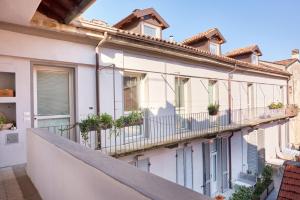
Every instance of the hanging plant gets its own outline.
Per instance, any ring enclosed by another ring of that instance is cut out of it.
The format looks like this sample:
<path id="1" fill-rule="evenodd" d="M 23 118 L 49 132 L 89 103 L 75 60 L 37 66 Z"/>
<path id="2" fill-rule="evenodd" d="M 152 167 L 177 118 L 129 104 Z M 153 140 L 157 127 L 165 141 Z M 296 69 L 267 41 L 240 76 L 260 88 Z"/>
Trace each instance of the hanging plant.
<path id="1" fill-rule="evenodd" d="M 271 109 L 278 109 L 283 108 L 283 103 L 279 102 L 277 103 L 273 102 L 268 106 L 270 110 Z"/>
<path id="2" fill-rule="evenodd" d="M 220 108 L 219 104 L 215 104 L 217 103 L 213 104 L 209 104 L 208 109 L 208 111 L 209 115 L 213 116 L 218 114 L 219 110 L 219 106 Z"/>

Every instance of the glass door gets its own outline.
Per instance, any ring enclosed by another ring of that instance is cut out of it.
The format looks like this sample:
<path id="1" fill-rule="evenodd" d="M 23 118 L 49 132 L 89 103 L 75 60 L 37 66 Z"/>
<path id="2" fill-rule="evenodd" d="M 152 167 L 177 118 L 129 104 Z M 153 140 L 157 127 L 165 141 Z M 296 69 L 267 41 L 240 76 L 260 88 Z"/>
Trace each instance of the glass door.
<path id="1" fill-rule="evenodd" d="M 35 67 L 33 72 L 33 76 L 34 104 L 34 127 L 51 129 L 53 131 L 64 129 L 68 126 L 74 123 L 74 103 L 73 70 L 66 68 L 42 67 Z"/>

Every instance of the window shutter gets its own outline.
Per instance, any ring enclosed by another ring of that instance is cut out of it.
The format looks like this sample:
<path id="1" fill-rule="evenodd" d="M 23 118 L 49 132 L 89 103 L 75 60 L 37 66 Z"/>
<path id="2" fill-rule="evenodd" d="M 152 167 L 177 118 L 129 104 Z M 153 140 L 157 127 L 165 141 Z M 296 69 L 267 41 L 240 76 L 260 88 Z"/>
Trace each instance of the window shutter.
<path id="1" fill-rule="evenodd" d="M 261 174 L 263 169 L 265 165 L 265 148 L 264 141 L 265 143 L 264 139 L 265 141 L 264 131 L 263 129 L 259 129 L 257 135 L 258 157 L 258 173 Z"/>
<path id="2" fill-rule="evenodd" d="M 250 170 L 252 174 L 258 173 L 257 172 L 257 165 L 258 161 L 257 150 L 257 135 L 256 131 L 252 131 L 254 132 L 249 133 L 248 137 L 247 152 L 247 156 L 248 170 Z"/>
<path id="3" fill-rule="evenodd" d="M 186 147 L 185 149 L 184 147 L 184 152 L 185 168 L 185 186 L 188 188 L 193 189 L 193 164 L 192 155 L 193 157 L 192 152 L 192 147 Z"/>
<path id="4" fill-rule="evenodd" d="M 69 100 L 69 72 L 61 72 L 41 71 L 37 71 L 37 91 L 38 115 L 44 116 L 55 115 L 70 115 L 69 107 L 70 109 Z"/>
<path id="5" fill-rule="evenodd" d="M 176 182 L 181 185 L 184 186 L 184 153 L 183 149 L 178 149 L 176 152 L 176 171 L 177 169 L 176 174 Z"/>
<path id="6" fill-rule="evenodd" d="M 209 143 L 202 143 L 203 161 L 203 193 L 208 196 L 210 196 L 210 147 Z"/>
<path id="7" fill-rule="evenodd" d="M 138 160 L 137 163 L 137 167 L 142 170 L 146 172 L 148 172 L 151 170 L 149 168 L 150 164 L 149 159 L 141 159 L 143 160 Z"/>

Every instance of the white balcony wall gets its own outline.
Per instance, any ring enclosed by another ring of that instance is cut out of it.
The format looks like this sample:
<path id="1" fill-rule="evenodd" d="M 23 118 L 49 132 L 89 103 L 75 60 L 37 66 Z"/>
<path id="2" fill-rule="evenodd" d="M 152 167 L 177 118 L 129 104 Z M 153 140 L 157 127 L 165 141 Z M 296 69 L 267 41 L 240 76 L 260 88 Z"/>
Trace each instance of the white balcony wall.
<path id="1" fill-rule="evenodd" d="M 14 165 L 26 162 L 26 128 L 33 127 L 32 73 L 32 66 L 36 64 L 45 66 L 66 67 L 70 67 L 74 68 L 75 92 L 75 106 L 76 113 L 74 117 L 77 121 L 82 118 L 88 115 L 96 112 L 95 97 L 95 47 L 90 45 L 43 37 L 20 33 L 4 30 L 0 28 L 0 41 L 1 45 L 0 52 L 0 72 L 12 72 L 16 73 L 15 81 L 16 87 L 16 97 L 8 99 L 6 98 L 0 98 L 0 102 L 16 103 L 16 116 L 17 130 L 4 131 L 0 131 L 0 167 Z M 5 140 L 8 133 L 19 133 L 19 139 L 17 144 L 5 144 Z"/>

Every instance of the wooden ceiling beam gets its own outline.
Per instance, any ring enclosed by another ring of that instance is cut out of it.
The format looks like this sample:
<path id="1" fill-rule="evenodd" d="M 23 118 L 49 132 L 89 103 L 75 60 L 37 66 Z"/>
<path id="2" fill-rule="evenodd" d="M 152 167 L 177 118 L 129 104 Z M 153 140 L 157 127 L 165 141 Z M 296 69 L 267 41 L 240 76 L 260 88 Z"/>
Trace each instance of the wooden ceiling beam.
<path id="1" fill-rule="evenodd" d="M 50 10 L 54 13 L 56 13 L 60 18 L 64 19 L 66 16 L 66 12 L 67 14 L 68 10 L 66 10 L 58 3 L 52 0 L 43 0 L 41 4 L 45 5 Z"/>

